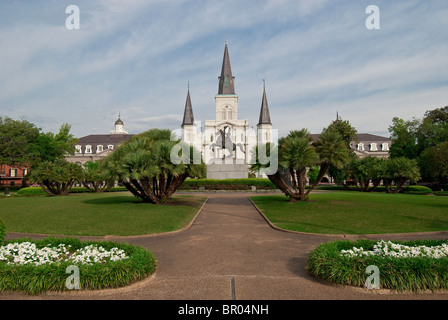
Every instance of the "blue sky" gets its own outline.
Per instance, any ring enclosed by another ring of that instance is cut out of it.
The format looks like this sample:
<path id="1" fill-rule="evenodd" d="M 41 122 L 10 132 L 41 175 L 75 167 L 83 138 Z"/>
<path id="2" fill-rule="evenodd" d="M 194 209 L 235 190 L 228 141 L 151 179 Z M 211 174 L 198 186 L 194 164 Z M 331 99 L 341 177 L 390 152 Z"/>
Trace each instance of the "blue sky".
<path id="1" fill-rule="evenodd" d="M 292 130 L 306 128 L 313 133 L 318 133 L 339 115 L 350 122 L 360 133 L 372 133 L 388 136 L 388 128 L 395 116 L 408 120 L 423 117 L 425 111 L 448 106 L 448 2 L 444 0 L 413 1 L 357 0 L 277 0 L 273 1 L 247 0 L 194 1 L 140 0 L 79 1 L 47 0 L 37 1 L 1 0 L 0 8 L 0 116 L 29 120 L 45 131 L 57 132 L 61 124 L 69 123 L 75 136 L 109 133 L 120 111 L 128 133 L 137 133 L 153 128 L 177 129 L 181 124 L 189 80 L 195 120 L 215 119 L 214 97 L 217 91 L 225 40 L 227 36 L 236 91 L 239 96 L 239 119 L 248 119 L 251 125 L 256 126 L 260 109 L 264 78 L 273 125 L 282 136 Z M 74 4 L 80 9 L 80 30 L 66 29 L 66 8 Z M 365 25 L 368 5 L 376 5 L 380 11 L 380 30 L 368 30 Z"/>

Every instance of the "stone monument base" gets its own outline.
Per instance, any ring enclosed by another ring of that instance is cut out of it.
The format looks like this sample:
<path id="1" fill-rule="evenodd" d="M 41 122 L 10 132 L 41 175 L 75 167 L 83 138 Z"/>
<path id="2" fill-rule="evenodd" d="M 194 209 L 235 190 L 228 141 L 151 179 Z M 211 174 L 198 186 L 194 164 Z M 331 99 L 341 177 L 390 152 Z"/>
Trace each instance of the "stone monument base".
<path id="1" fill-rule="evenodd" d="M 207 179 L 216 179 L 220 180 L 227 179 L 241 179 L 248 178 L 249 171 L 248 168 L 248 164 L 244 163 L 244 161 L 240 161 L 231 163 L 227 159 L 221 163 L 213 163 L 207 164 Z"/>

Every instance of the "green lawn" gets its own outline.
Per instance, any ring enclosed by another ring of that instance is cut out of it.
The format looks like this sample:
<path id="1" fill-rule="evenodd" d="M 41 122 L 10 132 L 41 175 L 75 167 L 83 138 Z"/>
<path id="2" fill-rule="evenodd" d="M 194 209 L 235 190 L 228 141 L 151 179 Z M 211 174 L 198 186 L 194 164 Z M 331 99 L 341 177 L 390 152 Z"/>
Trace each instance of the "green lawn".
<path id="1" fill-rule="evenodd" d="M 49 197 L 45 196 L 39 197 L 0 197 L 0 220 L 4 221 L 9 232 L 15 232 L 69 235 L 90 235 L 95 236 L 116 235 L 120 236 L 129 235 L 140 235 L 166 232 L 176 230 L 188 225 L 205 201 L 205 197 L 176 196 L 171 203 L 158 205 L 142 203 L 128 192 L 121 192 L 117 193 L 103 193 L 71 194 L 67 196 Z"/>
<path id="2" fill-rule="evenodd" d="M 310 202 L 302 202 L 290 203 L 284 195 L 255 196 L 251 198 L 254 202 L 273 224 L 284 229 L 313 233 L 338 234 L 368 234 L 391 233 L 422 232 L 448 230 L 448 197 L 442 197 L 418 195 L 351 192 L 344 192 L 314 193 L 310 195 Z"/>

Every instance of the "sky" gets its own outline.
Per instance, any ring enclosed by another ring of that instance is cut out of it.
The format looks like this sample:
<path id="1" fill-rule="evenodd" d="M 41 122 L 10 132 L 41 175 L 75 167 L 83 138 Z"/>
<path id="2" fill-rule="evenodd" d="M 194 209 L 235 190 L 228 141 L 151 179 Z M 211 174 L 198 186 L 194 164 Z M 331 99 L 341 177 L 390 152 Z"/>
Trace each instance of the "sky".
<path id="1" fill-rule="evenodd" d="M 32 122 L 44 132 L 57 132 L 63 123 L 71 124 L 71 133 L 78 137 L 94 134 L 108 134 L 119 114 L 127 131 L 134 134 L 154 128 L 177 130 L 182 122 L 188 82 L 195 120 L 203 121 L 215 118 L 215 101 L 225 44 L 227 39 L 236 92 L 239 98 L 238 119 L 248 119 L 251 126 L 257 126 L 261 104 L 264 78 L 273 127 L 282 136 L 293 130 L 307 129 L 312 133 L 319 133 L 335 119 L 337 113 L 361 133 L 370 133 L 389 137 L 388 129 L 394 117 L 410 120 L 423 117 L 425 112 L 448 105 L 448 0 L 368 0 L 219 0 L 90 0 L 86 1 L 44 0 L 37 1 L 0 0 L 0 116 Z M 76 18 L 73 11 L 66 11 L 71 4 L 79 9 L 79 28 L 71 28 Z M 375 12 L 365 10 L 371 5 L 377 6 Z"/>

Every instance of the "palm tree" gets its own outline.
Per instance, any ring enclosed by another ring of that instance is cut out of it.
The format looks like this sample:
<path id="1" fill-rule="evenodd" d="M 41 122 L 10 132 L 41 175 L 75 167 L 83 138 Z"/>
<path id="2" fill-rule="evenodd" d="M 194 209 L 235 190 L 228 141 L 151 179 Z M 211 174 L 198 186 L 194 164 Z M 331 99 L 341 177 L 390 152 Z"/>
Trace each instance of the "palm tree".
<path id="1" fill-rule="evenodd" d="M 320 182 L 327 172 L 331 165 L 340 169 L 347 163 L 349 156 L 349 151 L 344 141 L 338 133 L 334 131 L 324 131 L 317 142 L 312 143 L 312 138 L 307 129 L 292 131 L 286 137 L 279 139 L 278 152 L 278 170 L 272 174 L 267 174 L 268 178 L 292 201 L 307 201 L 309 198 L 309 194 Z M 320 166 L 318 176 L 310 188 L 306 191 L 306 184 L 307 170 L 316 165 Z M 256 171 L 265 166 L 261 164 L 257 157 L 255 163 L 251 165 L 251 171 Z M 257 152 L 256 148 L 253 152 Z"/>
<path id="2" fill-rule="evenodd" d="M 270 157 L 274 156 L 278 156 L 278 169 L 273 173 L 267 174 L 268 178 L 292 201 L 305 201 L 309 197 L 305 194 L 306 176 L 307 168 L 318 163 L 318 156 L 311 144 L 312 139 L 310 133 L 305 129 L 297 131 L 291 131 L 287 137 L 279 139 L 278 147 L 270 144 L 266 144 L 266 150 L 271 150 Z M 256 162 L 250 166 L 251 171 L 256 171 L 270 166 L 272 163 L 262 164 L 258 157 L 258 152 L 255 155 Z M 258 148 L 252 151 L 257 152 Z"/>
<path id="3" fill-rule="evenodd" d="M 85 187 L 91 191 L 96 192 L 102 192 L 108 190 L 112 187 L 114 181 L 113 177 L 107 175 L 104 169 L 103 161 L 99 161 L 93 162 L 94 161 L 89 161 L 84 164 L 84 173 L 82 183 Z"/>
<path id="4" fill-rule="evenodd" d="M 171 161 L 170 155 L 173 148 L 178 144 L 183 142 L 170 140 L 171 132 L 167 130 L 152 129 L 134 137 L 117 148 L 114 153 L 108 156 L 105 161 L 105 166 L 109 175 L 121 182 L 133 195 L 147 202 L 156 204 L 170 200 L 173 194 L 188 177 L 203 177 L 205 174 L 205 164 L 193 164 L 193 155 L 196 150 L 189 146 L 190 150 L 190 162 L 186 161 L 176 164 Z"/>
<path id="5" fill-rule="evenodd" d="M 336 131 L 330 130 L 324 130 L 320 137 L 318 141 L 313 144 L 317 153 L 319 156 L 319 161 L 320 167 L 317 179 L 313 182 L 312 186 L 308 189 L 307 194 L 309 194 L 312 190 L 316 188 L 328 171 L 332 167 L 338 169 L 342 169 L 349 160 L 349 156 L 350 150 L 340 134 Z"/>
<path id="6" fill-rule="evenodd" d="M 68 162 L 64 159 L 58 159 L 54 161 L 43 161 L 36 167 L 32 169 L 29 179 L 34 183 L 38 183 L 45 192 L 50 195 L 66 195 L 69 193 L 75 182 L 81 180 L 83 176 L 82 168 L 78 164 Z"/>

